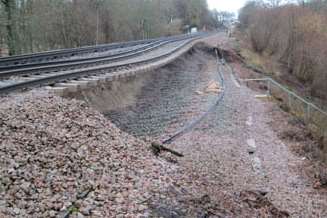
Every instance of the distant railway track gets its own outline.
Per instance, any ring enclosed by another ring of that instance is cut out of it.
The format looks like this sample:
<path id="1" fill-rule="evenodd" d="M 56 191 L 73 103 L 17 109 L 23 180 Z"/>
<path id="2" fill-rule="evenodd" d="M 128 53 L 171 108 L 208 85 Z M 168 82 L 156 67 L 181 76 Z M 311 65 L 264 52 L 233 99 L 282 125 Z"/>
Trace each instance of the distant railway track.
<path id="1" fill-rule="evenodd" d="M 12 71 L 6 71 L 0 72 L 0 79 L 11 78 L 1 83 L 5 85 L 0 86 L 0 94 L 5 94 L 10 92 L 32 87 L 53 84 L 65 81 L 111 72 L 122 67 L 129 67 L 149 63 L 166 57 L 172 54 L 199 37 L 203 36 L 203 34 L 197 34 L 195 35 L 186 35 L 174 37 L 168 37 L 164 39 L 163 38 L 149 42 L 145 45 L 133 50 L 127 51 L 110 56 L 93 58 L 85 58 L 81 61 L 76 61 L 68 62 L 65 60 L 61 63 L 46 65 L 41 62 L 40 66 L 31 67 L 11 70 Z M 169 52 L 152 57 L 149 57 L 143 60 L 128 60 L 134 57 L 137 57 L 166 45 L 174 44 L 179 43 L 176 47 Z"/>
<path id="2" fill-rule="evenodd" d="M 1 59 L 0 62 L 0 74 L 8 71 L 9 72 L 11 71 L 29 69 L 29 68 L 46 66 L 48 67 L 50 66 L 54 66 L 62 64 L 71 64 L 81 62 L 83 61 L 98 60 L 110 57 L 126 54 L 132 51 L 145 49 L 145 48 L 153 46 L 155 44 L 157 44 L 164 40 L 158 40 L 154 41 L 150 40 L 152 41 L 146 43 L 144 42 L 136 45 L 116 47 L 103 51 L 93 51 L 95 52 L 90 51 L 87 53 L 72 56 L 60 59 L 56 59 L 49 61 L 34 62 L 14 65 L 1 66 Z M 98 55 L 92 56 L 92 54 L 100 54 Z M 108 52 L 112 52 L 110 53 L 108 55 Z"/>
<path id="3" fill-rule="evenodd" d="M 55 50 L 43 52 L 13 56 L 5 57 L 0 58 L 0 70 L 9 69 L 6 67 L 17 67 L 21 65 L 29 64 L 33 64 L 54 62 L 61 59 L 68 58 L 81 55 L 86 54 L 97 52 L 102 52 L 114 49 L 120 48 L 124 48 L 137 45 L 150 43 L 156 41 L 160 40 L 160 38 L 158 39 L 142 40 L 118 43 L 114 43 L 94 46 L 88 46 L 84 47 L 67 49 Z"/>

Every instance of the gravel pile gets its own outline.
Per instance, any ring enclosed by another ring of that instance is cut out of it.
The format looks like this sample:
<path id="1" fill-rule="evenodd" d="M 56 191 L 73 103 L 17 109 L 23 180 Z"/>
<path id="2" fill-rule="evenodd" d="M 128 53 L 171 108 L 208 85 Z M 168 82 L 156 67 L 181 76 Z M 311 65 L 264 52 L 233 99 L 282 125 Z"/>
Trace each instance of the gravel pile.
<path id="1" fill-rule="evenodd" d="M 48 96 L 34 96 L 30 93 L 8 99 L 1 99 L 0 108 L 0 217 L 54 217 L 67 215 L 81 217 L 91 215 L 95 217 L 130 216 L 135 216 L 148 213 L 145 203 L 150 191 L 159 186 L 163 188 L 170 183 L 169 172 L 176 167 L 154 157 L 146 144 L 122 132 L 100 114 L 88 108 L 84 103 L 73 100 L 68 101 L 58 97 Z"/>
<path id="2" fill-rule="evenodd" d="M 225 191 L 215 192 L 214 197 L 210 192 L 209 182 L 201 175 L 180 166 L 177 158 L 165 153 L 155 157 L 148 146 L 151 141 L 141 141 L 121 131 L 101 114 L 91 109 L 82 102 L 73 100 L 67 100 L 45 94 L 35 94 L 31 92 L 13 97 L 0 99 L 0 217 L 135 217 L 234 217 L 241 212 L 251 213 L 253 207 L 241 200 L 245 196 L 236 196 Z M 257 204 L 257 197 L 251 197 L 252 204 Z"/>

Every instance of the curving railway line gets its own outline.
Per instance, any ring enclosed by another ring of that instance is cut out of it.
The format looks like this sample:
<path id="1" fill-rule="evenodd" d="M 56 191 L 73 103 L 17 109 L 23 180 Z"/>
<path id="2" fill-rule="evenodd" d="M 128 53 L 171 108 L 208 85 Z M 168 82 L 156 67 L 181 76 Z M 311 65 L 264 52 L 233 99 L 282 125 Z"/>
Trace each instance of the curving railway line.
<path id="1" fill-rule="evenodd" d="M 169 56 L 195 40 L 207 35 L 202 33 L 190 35 L 182 35 L 178 36 L 146 40 L 89 47 L 53 51 L 27 55 L 9 57 L 7 58 L 0 58 L 0 94 L 6 94 L 15 91 L 37 86 L 52 85 L 59 82 L 63 82 L 75 79 L 108 73 L 124 67 L 128 68 L 144 64 L 150 63 Z"/>
<path id="2" fill-rule="evenodd" d="M 13 56 L 5 57 L 0 58 L 0 69 L 5 67 L 16 66 L 22 65 L 30 63 L 35 63 L 50 62 L 67 58 L 69 58 L 97 52 L 103 52 L 115 49 L 124 48 L 130 47 L 138 45 L 145 44 L 160 40 L 160 38 L 158 39 L 142 40 L 126 42 L 106 44 L 105 45 L 89 46 L 84 47 L 67 49 L 55 50 L 43 52 Z"/>

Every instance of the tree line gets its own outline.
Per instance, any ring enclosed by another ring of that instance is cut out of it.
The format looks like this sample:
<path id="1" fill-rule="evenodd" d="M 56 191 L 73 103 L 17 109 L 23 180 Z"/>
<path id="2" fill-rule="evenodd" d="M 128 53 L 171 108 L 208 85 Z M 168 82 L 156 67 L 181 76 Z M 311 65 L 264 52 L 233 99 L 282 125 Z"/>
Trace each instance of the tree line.
<path id="1" fill-rule="evenodd" d="M 327 100 L 327 11 L 327 0 L 308 0 L 295 3 L 284 4 L 280 5 L 278 0 L 273 5 L 263 1 L 249 1 L 242 9 L 239 14 L 240 28 L 245 33 L 255 52 L 269 56 L 278 61 L 281 65 L 287 69 L 287 73 L 292 74 L 301 82 L 309 88 L 312 95 L 323 98 Z"/>
<path id="2" fill-rule="evenodd" d="M 196 27 L 199 29 L 211 29 L 217 27 L 217 14 L 209 11 L 206 0 L 0 0 L 0 48 L 3 52 L 8 51 L 9 55 L 28 53 L 53 49 L 76 47 L 120 41 L 133 40 L 173 35 L 185 32 L 188 27 Z"/>

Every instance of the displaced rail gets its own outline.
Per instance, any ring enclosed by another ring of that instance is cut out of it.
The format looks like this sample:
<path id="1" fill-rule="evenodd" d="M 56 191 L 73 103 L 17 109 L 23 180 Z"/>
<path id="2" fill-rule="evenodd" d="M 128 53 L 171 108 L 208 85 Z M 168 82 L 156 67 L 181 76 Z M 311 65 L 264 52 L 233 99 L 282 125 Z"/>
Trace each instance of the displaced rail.
<path id="1" fill-rule="evenodd" d="M 152 46 L 125 54 L 106 58 L 103 60 L 88 60 L 80 62 L 77 62 L 70 64 L 65 63 L 60 66 L 44 66 L 21 70 L 16 70 L 14 72 L 2 72 L 1 78 L 13 76 L 31 75 L 40 74 L 39 76 L 35 76 L 30 78 L 25 81 L 22 81 L 10 80 L 10 84 L 0 87 L 0 94 L 5 94 L 10 92 L 32 87 L 44 85 L 49 85 L 64 81 L 96 75 L 100 75 L 105 73 L 109 73 L 120 67 L 130 67 L 150 63 L 169 56 L 170 55 L 179 50 L 196 39 L 197 39 L 207 34 L 201 34 L 180 36 L 176 37 L 168 38 L 164 41 L 160 41 Z M 180 42 L 181 43 L 169 52 L 142 60 L 137 60 L 125 61 L 132 57 L 141 56 L 145 53 L 153 50 L 170 43 L 175 43 Z M 124 63 L 113 63 L 115 62 L 124 60 Z M 47 68 L 44 72 L 39 70 L 45 68 Z M 75 66 L 79 69 L 74 69 Z M 64 72 L 62 70 L 64 66 Z"/>

